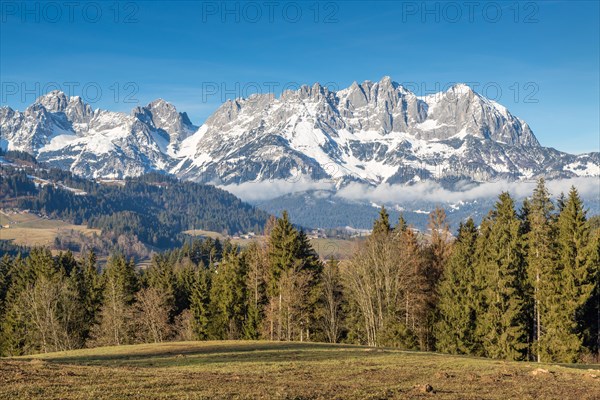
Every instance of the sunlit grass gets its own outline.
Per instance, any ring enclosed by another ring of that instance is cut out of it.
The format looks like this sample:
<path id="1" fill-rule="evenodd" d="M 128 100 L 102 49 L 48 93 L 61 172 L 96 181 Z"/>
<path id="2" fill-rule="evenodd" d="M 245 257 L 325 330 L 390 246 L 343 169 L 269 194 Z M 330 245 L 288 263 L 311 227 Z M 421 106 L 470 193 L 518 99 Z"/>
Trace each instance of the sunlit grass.
<path id="1" fill-rule="evenodd" d="M 416 398 L 434 396 L 421 390 L 422 385 L 431 384 L 435 391 L 435 398 L 450 399 L 597 399 L 600 392 L 600 371 L 554 365 L 542 365 L 420 352 L 410 352 L 393 349 L 375 349 L 361 346 L 279 342 L 216 341 L 212 342 L 179 342 L 96 348 L 0 360 L 0 398 L 80 399 L 87 398 L 194 398 L 329 399 L 342 398 L 365 399 Z M 541 367 L 542 372 L 532 372 Z"/>

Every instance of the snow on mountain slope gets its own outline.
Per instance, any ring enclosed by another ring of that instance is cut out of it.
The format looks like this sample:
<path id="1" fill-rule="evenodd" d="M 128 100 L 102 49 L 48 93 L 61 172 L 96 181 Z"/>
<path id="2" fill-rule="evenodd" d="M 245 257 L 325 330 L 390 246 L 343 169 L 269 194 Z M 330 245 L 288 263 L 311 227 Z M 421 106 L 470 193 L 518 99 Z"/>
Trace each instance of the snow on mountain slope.
<path id="1" fill-rule="evenodd" d="M 193 125 L 185 113 L 178 113 L 174 106 L 159 98 L 144 107 L 137 107 L 129 114 L 93 109 L 77 97 L 68 98 L 61 92 L 49 92 L 21 113 L 6 107 L 0 108 L 0 146 L 26 151 L 51 164 L 88 177 L 119 178 L 138 175 L 152 170 L 167 171 L 185 179 L 226 184 L 285 179 L 333 180 L 338 188 L 354 182 L 376 185 L 383 183 L 412 183 L 429 180 L 446 182 L 532 179 L 541 176 L 556 178 L 600 175 L 600 153 L 572 155 L 541 146 L 527 124 L 513 115 L 504 107 L 475 93 L 468 86 L 459 84 L 442 93 L 420 97 L 386 77 L 378 82 L 366 81 L 335 92 L 318 84 L 284 92 L 278 99 L 271 94 L 260 94 L 225 102 L 200 128 Z"/>
<path id="2" fill-rule="evenodd" d="M 178 114 L 173 106 L 160 99 L 151 103 L 146 107 L 138 107 L 129 115 L 123 113 L 101 110 L 93 110 L 78 97 L 67 98 L 63 92 L 53 91 L 41 97 L 22 113 L 6 107 L 0 108 L 0 131 L 7 144 L 8 149 L 21 150 L 33 154 L 40 160 L 87 177 L 120 178 L 139 175 L 152 170 L 167 170 L 173 161 L 170 155 L 181 140 L 197 129 L 185 114 Z"/>
<path id="3" fill-rule="evenodd" d="M 420 98 L 386 76 L 379 82 L 353 83 L 348 89 L 332 92 L 318 84 L 286 92 L 279 98 L 266 94 L 226 102 L 206 121 L 201 130 L 184 142 L 179 162 L 170 172 L 189 179 L 200 179 L 228 184 L 277 179 L 296 179 L 300 175 L 316 180 L 333 178 L 340 187 L 354 180 L 371 184 L 390 183 L 412 183 L 428 179 L 445 180 L 466 179 L 480 181 L 495 179 L 527 179 L 539 176 L 564 177 L 595 174 L 593 166 L 599 163 L 598 153 L 574 156 L 541 146 L 526 123 L 512 115 L 506 108 L 475 93 L 467 85 L 456 85 L 445 92 Z M 565 165 L 591 165 L 586 169 L 565 168 Z"/>

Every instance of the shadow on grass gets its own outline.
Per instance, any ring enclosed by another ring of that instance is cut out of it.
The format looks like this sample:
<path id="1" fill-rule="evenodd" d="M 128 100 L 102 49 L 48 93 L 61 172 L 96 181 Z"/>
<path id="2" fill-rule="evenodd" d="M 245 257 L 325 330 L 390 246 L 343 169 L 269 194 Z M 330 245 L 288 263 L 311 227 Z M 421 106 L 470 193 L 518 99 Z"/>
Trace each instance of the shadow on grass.
<path id="1" fill-rule="evenodd" d="M 359 357 L 367 357 L 371 355 L 381 354 L 384 350 L 370 348 L 361 346 L 317 343 L 279 342 L 237 342 L 233 341 L 216 343 L 206 342 L 171 342 L 152 345 L 138 345 L 91 349 L 69 354 L 60 353 L 40 355 L 36 357 L 20 357 L 25 360 L 43 359 L 50 362 L 87 365 L 105 365 L 110 366 L 127 365 L 141 367 L 152 367 L 186 365 L 197 365 L 239 363 L 274 363 L 298 361 L 321 361 Z"/>

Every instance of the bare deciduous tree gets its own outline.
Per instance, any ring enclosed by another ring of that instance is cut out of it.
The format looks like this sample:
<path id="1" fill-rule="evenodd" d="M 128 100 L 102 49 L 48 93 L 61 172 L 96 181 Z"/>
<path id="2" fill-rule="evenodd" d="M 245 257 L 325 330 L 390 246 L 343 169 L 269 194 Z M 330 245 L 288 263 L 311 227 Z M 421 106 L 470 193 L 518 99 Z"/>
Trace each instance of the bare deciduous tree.
<path id="1" fill-rule="evenodd" d="M 136 297 L 135 310 L 135 318 L 136 324 L 139 328 L 137 332 L 137 338 L 143 342 L 152 342 L 156 343 L 161 342 L 169 338 L 172 333 L 172 328 L 169 321 L 169 315 L 172 309 L 170 296 L 161 289 L 154 287 L 149 287 L 139 291 Z"/>

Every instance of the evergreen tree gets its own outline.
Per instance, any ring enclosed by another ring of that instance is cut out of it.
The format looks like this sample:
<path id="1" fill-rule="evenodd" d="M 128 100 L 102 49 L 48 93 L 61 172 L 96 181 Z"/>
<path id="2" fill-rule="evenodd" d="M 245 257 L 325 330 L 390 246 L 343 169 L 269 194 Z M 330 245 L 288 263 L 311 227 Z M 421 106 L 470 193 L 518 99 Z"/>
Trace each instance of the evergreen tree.
<path id="1" fill-rule="evenodd" d="M 424 316 L 425 320 L 420 331 L 420 342 L 422 350 L 431 350 L 434 346 L 434 328 L 436 320 L 436 310 L 439 297 L 438 296 L 437 288 L 446 263 L 451 251 L 451 234 L 446 219 L 446 213 L 442 208 L 437 207 L 430 213 L 428 227 L 430 234 L 430 239 L 428 244 L 424 250 L 425 260 L 420 274 L 423 278 L 424 283 L 422 296 L 424 301 Z"/>
<path id="2" fill-rule="evenodd" d="M 209 270 L 202 267 L 196 271 L 194 282 L 191 289 L 190 304 L 190 310 L 192 314 L 192 329 L 197 340 L 205 340 L 209 338 L 210 330 L 209 324 L 210 318 L 210 287 L 211 283 Z"/>
<path id="3" fill-rule="evenodd" d="M 407 230 L 408 229 L 408 225 L 402 213 L 400 213 L 398 223 L 394 229 L 397 233 L 401 233 Z"/>
<path id="4" fill-rule="evenodd" d="M 557 270 L 556 259 L 556 238 L 555 219 L 552 213 L 554 209 L 543 179 L 540 179 L 528 206 L 528 211 L 526 219 L 527 227 L 526 239 L 527 249 L 528 283 L 532 289 L 533 307 L 533 330 L 535 342 L 534 351 L 538 362 L 545 360 L 556 344 L 553 335 L 545 335 L 546 330 L 553 331 L 552 325 L 558 321 L 553 320 L 552 310 L 561 305 L 555 303 L 560 295 L 557 291 L 558 278 L 556 274 Z"/>
<path id="5" fill-rule="evenodd" d="M 270 323 L 269 332 L 270 339 L 282 339 L 285 324 L 286 336 L 290 336 L 292 331 L 300 330 L 300 336 L 310 336 L 309 327 L 313 322 L 312 316 L 318 297 L 317 282 L 322 266 L 317 255 L 304 232 L 296 230 L 289 220 L 288 214 L 284 211 L 281 218 L 276 220 L 270 230 L 268 245 L 269 273 L 267 292 L 269 299 L 267 314 Z M 302 298 L 292 297 L 292 292 L 297 292 L 300 286 L 306 286 L 306 291 L 297 293 Z M 290 300 L 287 305 L 284 305 L 284 297 Z M 300 320 L 290 318 L 291 315 L 297 315 Z M 298 309 L 302 307 L 302 312 Z"/>
<path id="6" fill-rule="evenodd" d="M 584 308 L 582 313 L 584 340 L 584 344 L 595 356 L 595 362 L 600 361 L 600 281 L 600 226 L 590 233 L 588 253 L 588 264 L 589 282 L 593 287 L 591 294 Z"/>
<path id="7" fill-rule="evenodd" d="M 134 301 L 136 293 L 138 289 L 138 282 L 133 261 L 128 261 L 121 255 L 113 255 L 109 260 L 106 268 L 103 274 L 104 292 L 103 297 L 104 303 L 100 312 L 100 324 L 94 328 L 93 336 L 96 343 L 103 345 L 118 345 L 130 343 L 133 338 L 133 332 L 131 332 L 132 313 L 133 311 L 131 307 Z"/>
<path id="8" fill-rule="evenodd" d="M 92 250 L 81 256 L 81 260 L 77 266 L 77 272 L 73 275 L 83 310 L 82 335 L 84 339 L 88 338 L 92 328 L 98 321 L 100 310 L 102 306 L 103 286 L 102 278 L 97 269 L 97 259 L 96 255 Z"/>
<path id="9" fill-rule="evenodd" d="M 9 261 L 8 268 L 5 276 L 5 280 L 11 283 L 6 289 L 3 312 L 0 319 L 0 354 L 4 356 L 20 355 L 24 353 L 26 329 L 25 321 L 18 303 L 21 292 L 33 281 L 31 271 L 27 268 L 27 264 L 20 255 Z"/>
<path id="10" fill-rule="evenodd" d="M 573 362 L 577 360 L 581 351 L 583 336 L 582 314 L 584 305 L 592 294 L 593 286 L 589 266 L 589 230 L 582 202 L 576 189 L 572 187 L 558 217 L 558 255 L 559 277 L 556 290 L 557 298 L 554 304 L 552 319 L 554 323 L 546 329 L 546 336 L 552 339 L 553 345 L 548 351 L 548 356 L 550 360 L 565 362 Z"/>
<path id="11" fill-rule="evenodd" d="M 389 215 L 386 210 L 384 205 L 382 206 L 379 213 L 379 218 L 375 222 L 373 226 L 372 235 L 375 236 L 382 234 L 387 234 L 391 231 L 391 227 L 389 221 Z"/>
<path id="12" fill-rule="evenodd" d="M 244 324 L 244 338 L 255 340 L 259 338 L 261 333 L 261 325 L 263 317 L 263 309 L 266 304 L 266 283 L 268 263 L 266 247 L 256 242 L 252 242 L 243 253 L 244 261 L 246 268 L 246 272 L 245 285 L 247 289 L 247 315 Z"/>
<path id="13" fill-rule="evenodd" d="M 78 267 L 77 262 L 72 252 L 69 249 L 68 251 L 59 253 L 58 257 L 56 257 L 56 268 L 65 276 L 70 276 L 76 272 Z"/>
<path id="14" fill-rule="evenodd" d="M 294 263 L 299 251 L 299 232 L 293 226 L 289 220 L 288 212 L 284 211 L 281 218 L 277 219 L 271 230 L 269 241 L 269 253 L 270 275 L 268 290 L 270 296 L 274 296 L 278 295 L 277 290 L 277 283 L 283 271 L 289 269 Z"/>
<path id="15" fill-rule="evenodd" d="M 8 290 L 11 285 L 11 277 L 10 273 L 11 267 L 13 260 L 7 253 L 0 260 L 0 327 L 2 322 L 6 302 L 6 298 Z M 1 353 L 1 342 L 0 344 L 0 355 Z"/>
<path id="16" fill-rule="evenodd" d="M 226 253 L 214 272 L 210 293 L 212 336 L 215 339 L 239 339 L 242 335 L 243 325 L 245 318 L 246 291 L 245 290 L 245 268 L 238 255 L 235 251 L 231 250 Z"/>
<path id="17" fill-rule="evenodd" d="M 440 318 L 436 326 L 437 350 L 453 354 L 472 354 L 476 346 L 475 342 L 476 310 L 474 301 L 475 295 L 475 248 L 478 232 L 473 220 L 469 218 L 466 223 L 460 225 L 453 249 L 443 274 L 443 278 L 440 283 L 439 290 L 440 301 L 438 306 Z"/>
<path id="18" fill-rule="evenodd" d="M 524 289 L 522 285 L 524 278 L 524 267 L 522 251 L 522 243 L 519 235 L 520 231 L 520 223 L 516 215 L 513 201 L 509 194 L 505 192 L 500 195 L 491 215 L 491 224 L 489 234 L 484 243 L 480 243 L 483 257 L 478 260 L 479 275 L 482 279 L 482 299 L 485 308 L 482 313 L 477 315 L 477 333 L 482 342 L 485 355 L 492 358 L 501 358 L 517 360 L 522 359 L 527 346 L 526 339 Z"/>

